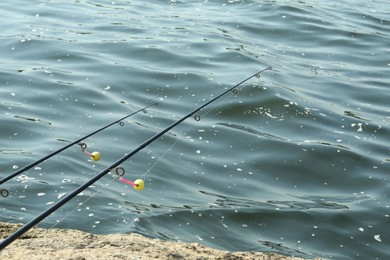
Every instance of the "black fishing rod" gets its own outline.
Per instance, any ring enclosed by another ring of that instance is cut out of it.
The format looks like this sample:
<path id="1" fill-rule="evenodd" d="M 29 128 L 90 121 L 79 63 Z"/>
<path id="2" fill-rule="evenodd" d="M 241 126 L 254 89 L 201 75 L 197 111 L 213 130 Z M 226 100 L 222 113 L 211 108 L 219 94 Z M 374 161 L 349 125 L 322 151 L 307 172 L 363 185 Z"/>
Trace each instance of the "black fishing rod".
<path id="1" fill-rule="evenodd" d="M 155 102 L 151 104 L 137 110 L 105 126 L 86 135 L 53 152 L 45 156 L 40 159 L 33 162 L 27 165 L 15 172 L 7 176 L 0 180 L 0 185 L 26 171 L 40 163 L 48 159 L 70 147 L 76 144 L 79 144 L 85 153 L 86 144 L 85 143 L 81 143 L 81 141 L 106 129 L 117 123 L 120 123 L 127 118 L 128 118 L 142 111 L 146 111 L 149 108 L 153 106 L 158 104 L 158 102 Z M 0 195 L 4 197 L 7 197 L 9 193 L 6 189 L 0 188 Z M 92 157 L 93 157 L 93 152 L 92 154 L 88 154 Z"/>
<path id="2" fill-rule="evenodd" d="M 2 250 L 15 240 L 44 219 L 87 188 L 121 164 L 130 158 L 153 142 L 172 129 L 181 123 L 185 120 L 194 115 L 199 118 L 195 114 L 207 106 L 227 93 L 234 90 L 241 85 L 247 81 L 254 77 L 260 77 L 260 74 L 266 70 L 272 70 L 272 67 L 267 67 L 237 84 L 229 88 L 220 94 L 187 114 L 163 130 L 153 136 L 140 145 L 135 149 L 118 160 L 106 168 L 101 172 L 80 186 L 57 202 L 38 216 L 26 224 L 9 236 L 3 240 L 0 244 L 0 250 Z"/>

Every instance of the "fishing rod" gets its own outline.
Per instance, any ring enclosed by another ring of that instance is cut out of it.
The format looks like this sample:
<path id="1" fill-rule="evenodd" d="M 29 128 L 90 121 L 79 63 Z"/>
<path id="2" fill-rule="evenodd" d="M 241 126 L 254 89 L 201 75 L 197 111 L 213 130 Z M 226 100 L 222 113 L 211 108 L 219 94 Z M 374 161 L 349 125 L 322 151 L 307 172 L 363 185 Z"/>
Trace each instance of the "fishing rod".
<path id="1" fill-rule="evenodd" d="M 87 145 L 84 143 L 82 143 L 83 140 L 104 130 L 108 128 L 117 123 L 119 123 L 122 127 L 123 123 L 122 121 L 142 111 L 143 112 L 147 111 L 147 109 L 153 106 L 158 105 L 158 102 L 154 102 L 148 105 L 133 112 L 100 128 L 100 129 L 94 131 L 82 137 L 47 155 L 27 165 L 15 172 L 7 176 L 0 180 L 0 185 L 13 178 L 35 166 L 40 163 L 48 159 L 70 147 L 76 144 L 79 144 L 83 152 L 90 156 L 94 160 L 96 161 L 100 159 L 100 153 L 96 151 L 91 153 L 87 152 L 86 149 Z M 5 188 L 0 188 L 0 195 L 6 198 L 9 194 L 8 190 L 4 189 Z"/>
<path id="2" fill-rule="evenodd" d="M 135 149 L 122 157 L 99 173 L 64 197 L 42 213 L 38 216 L 26 224 L 3 240 L 0 244 L 0 250 L 2 250 L 15 240 L 40 222 L 87 188 L 124 162 L 146 147 L 150 144 L 175 127 L 190 117 L 195 115 L 199 120 L 200 118 L 195 114 L 207 106 L 231 91 L 233 91 L 238 87 L 249 80 L 255 77 L 260 77 L 261 73 L 267 70 L 272 70 L 272 67 L 268 67 L 252 75 L 244 80 L 220 93 L 219 95 L 206 102 L 202 105 L 196 108 L 181 118 L 153 136 L 140 145 Z M 122 181 L 133 185 L 136 190 L 142 190 L 144 186 L 143 180 L 137 180 L 133 183 L 122 178 Z"/>

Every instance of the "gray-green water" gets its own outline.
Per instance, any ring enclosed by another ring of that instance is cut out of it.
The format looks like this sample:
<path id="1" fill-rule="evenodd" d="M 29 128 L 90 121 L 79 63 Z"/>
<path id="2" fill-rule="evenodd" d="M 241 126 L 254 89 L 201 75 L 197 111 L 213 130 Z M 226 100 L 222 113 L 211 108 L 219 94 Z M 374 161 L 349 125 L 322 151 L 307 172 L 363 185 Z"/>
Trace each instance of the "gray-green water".
<path id="1" fill-rule="evenodd" d="M 0 199 L 0 221 L 25 223 L 145 140 L 220 92 L 269 65 L 274 69 L 247 83 L 235 94 L 231 94 L 201 112 L 201 121 L 189 119 L 122 165 L 128 179 L 145 178 L 145 191 L 137 192 L 109 174 L 40 224 L 44 227 L 74 228 L 97 233 L 137 232 L 151 237 L 194 242 L 226 250 L 250 250 L 276 252 L 288 255 L 342 259 L 384 259 L 388 257 L 390 221 L 389 185 L 390 155 L 389 145 L 390 131 L 389 73 L 390 63 L 390 9 L 387 1 L 180 1 L 92 1 L 1 1 L 2 18 L 0 25 L 0 178 L 4 177 L 21 167 L 104 125 L 148 104 L 148 99 L 161 95 L 161 104 L 126 120 L 124 126 L 116 125 L 86 140 L 88 151 L 100 150 L 103 158 L 94 163 L 75 146 L 2 185 L 10 191 L 10 197 Z"/>

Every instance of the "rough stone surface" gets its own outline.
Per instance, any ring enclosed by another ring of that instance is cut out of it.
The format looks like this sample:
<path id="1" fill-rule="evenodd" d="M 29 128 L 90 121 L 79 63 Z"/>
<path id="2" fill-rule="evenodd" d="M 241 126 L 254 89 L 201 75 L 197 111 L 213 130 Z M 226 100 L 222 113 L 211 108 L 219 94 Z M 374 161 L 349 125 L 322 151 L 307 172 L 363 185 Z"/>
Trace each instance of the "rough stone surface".
<path id="1" fill-rule="evenodd" d="M 232 252 L 222 251 L 207 247 L 197 243 L 193 243 L 173 242 L 147 238 L 135 233 L 128 234 L 95 235 L 76 230 L 48 229 L 33 228 L 0 252 L 0 259 L 10 259 L 49 260 L 58 259 L 71 260 L 108 259 L 170 259 L 174 260 L 185 259 L 194 259 L 198 260 L 215 259 L 249 259 L 272 260 L 297 260 L 302 258 L 288 257 L 272 253 L 250 252 Z M 3 239 L 15 231 L 21 225 L 0 222 L 0 238 Z"/>

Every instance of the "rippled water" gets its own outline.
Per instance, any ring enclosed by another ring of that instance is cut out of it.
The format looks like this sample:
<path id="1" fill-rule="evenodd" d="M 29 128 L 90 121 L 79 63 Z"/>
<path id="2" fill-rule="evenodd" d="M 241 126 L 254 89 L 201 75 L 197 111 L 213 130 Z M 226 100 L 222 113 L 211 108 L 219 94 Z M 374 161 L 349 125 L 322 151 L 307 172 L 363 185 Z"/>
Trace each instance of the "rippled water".
<path id="1" fill-rule="evenodd" d="M 288 255 L 342 259 L 387 259 L 389 242 L 390 101 L 389 87 L 390 49 L 390 10 L 386 1 L 232 1 L 144 1 L 86 1 L 1 1 L 0 70 L 0 174 L 1 178 L 88 133 L 150 103 L 149 99 L 160 100 L 159 104 L 126 120 L 124 126 L 116 125 L 85 140 L 89 152 L 100 150 L 103 159 L 93 162 L 76 145 L 2 185 L 11 195 L 1 199 L 1 221 L 25 223 L 147 139 L 222 91 L 264 68 L 272 65 L 273 71 L 265 71 L 260 79 L 252 79 L 240 87 L 238 94 L 231 93 L 200 112 L 201 120 L 189 119 L 121 165 L 126 170 L 126 179 L 144 178 L 146 186 L 144 191 L 138 192 L 115 178 L 114 174 L 107 175 L 40 224 L 45 227 L 75 228 L 97 233 L 136 232 L 152 237 L 195 242 L 226 250 L 250 250 L 276 252 Z"/>

